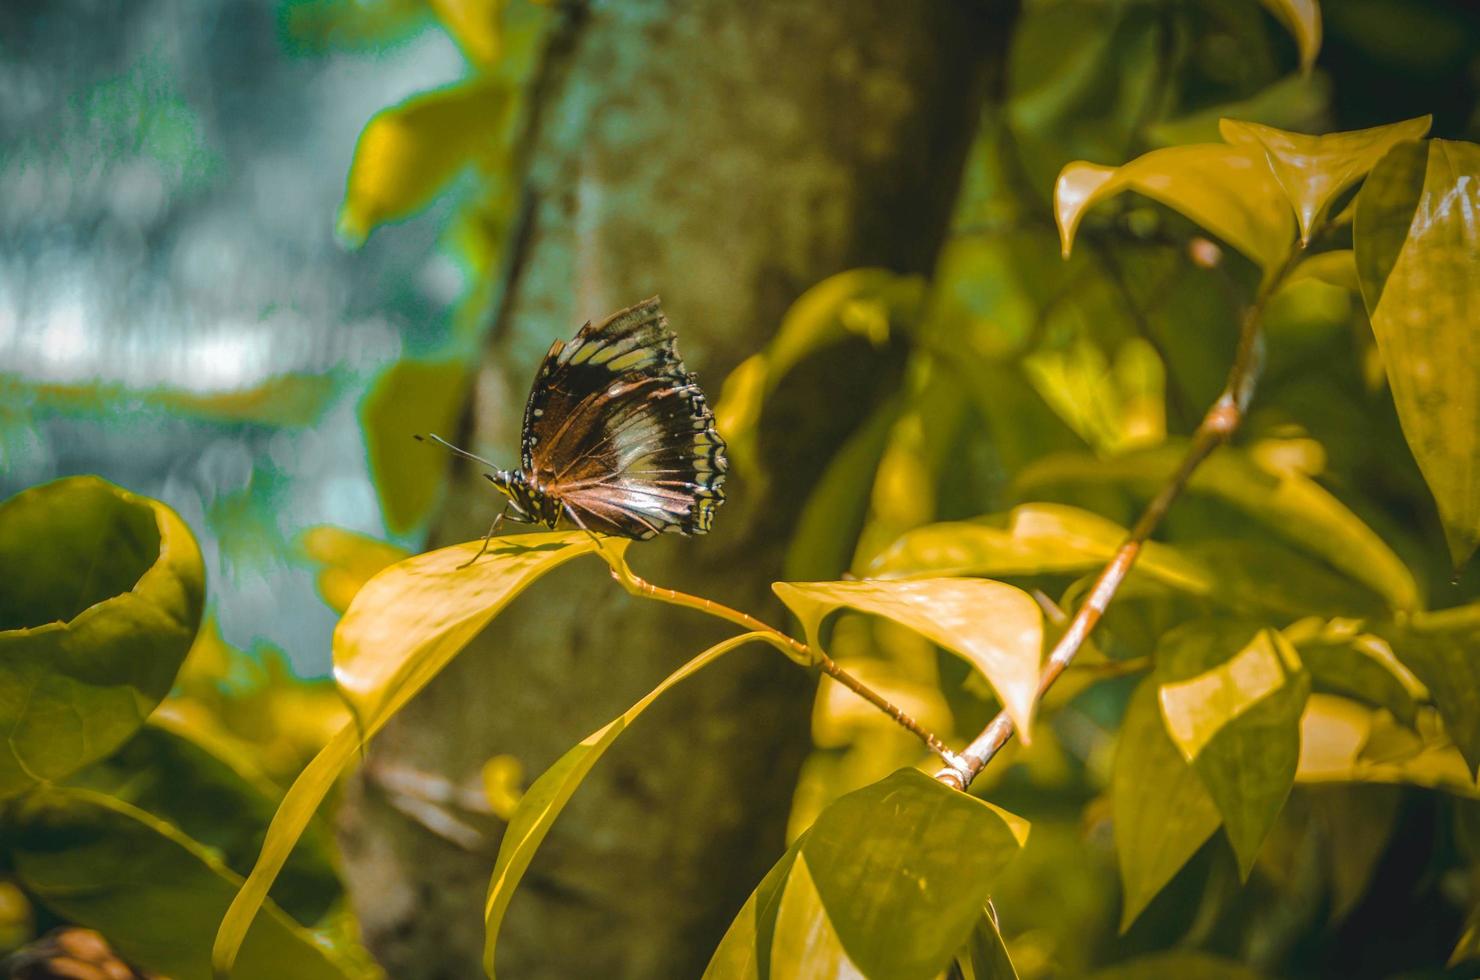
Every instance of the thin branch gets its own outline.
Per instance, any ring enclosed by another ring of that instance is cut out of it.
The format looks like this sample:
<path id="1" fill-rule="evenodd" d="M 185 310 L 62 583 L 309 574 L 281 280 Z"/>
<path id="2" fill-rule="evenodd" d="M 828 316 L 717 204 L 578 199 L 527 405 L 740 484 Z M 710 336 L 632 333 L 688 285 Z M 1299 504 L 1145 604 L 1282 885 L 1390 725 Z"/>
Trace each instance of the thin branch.
<path id="1" fill-rule="evenodd" d="M 1293 244 L 1289 256 L 1266 276 L 1242 320 L 1239 339 L 1225 387 L 1199 425 L 1177 470 L 1149 503 L 1096 581 L 1049 655 L 1040 678 L 1037 696 L 1040 700 L 1068 666 L 1097 625 L 1135 563 L 1142 548 L 1199 467 L 1217 448 L 1227 443 L 1241 423 L 1257 382 L 1260 366 L 1261 324 L 1268 302 L 1288 276 L 1301 254 L 1301 248 Z M 1001 711 L 959 757 L 960 765 L 950 764 L 935 775 L 940 781 L 964 791 L 1014 734 L 1013 721 Z"/>
<path id="2" fill-rule="evenodd" d="M 947 747 L 941 739 L 883 696 L 870 688 L 819 649 L 815 649 L 748 614 L 708 599 L 654 585 L 639 576 L 620 560 L 609 560 L 613 577 L 632 593 L 658 601 L 699 611 L 725 620 L 750 631 L 766 634 L 774 645 L 793 660 L 815 667 L 873 705 L 903 728 L 917 737 L 952 769 L 964 766 L 964 761 Z"/>

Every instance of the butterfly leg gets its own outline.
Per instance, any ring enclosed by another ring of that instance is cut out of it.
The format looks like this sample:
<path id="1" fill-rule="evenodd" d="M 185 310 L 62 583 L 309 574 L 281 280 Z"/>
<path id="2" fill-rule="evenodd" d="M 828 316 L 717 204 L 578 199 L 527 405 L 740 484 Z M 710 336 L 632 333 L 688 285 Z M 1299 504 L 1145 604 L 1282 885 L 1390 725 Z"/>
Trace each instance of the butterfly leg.
<path id="1" fill-rule="evenodd" d="M 465 569 L 471 566 L 487 552 L 492 539 L 497 533 L 508 512 L 508 505 L 497 515 L 484 538 L 479 551 L 467 563 L 457 566 L 457 570 Z"/>

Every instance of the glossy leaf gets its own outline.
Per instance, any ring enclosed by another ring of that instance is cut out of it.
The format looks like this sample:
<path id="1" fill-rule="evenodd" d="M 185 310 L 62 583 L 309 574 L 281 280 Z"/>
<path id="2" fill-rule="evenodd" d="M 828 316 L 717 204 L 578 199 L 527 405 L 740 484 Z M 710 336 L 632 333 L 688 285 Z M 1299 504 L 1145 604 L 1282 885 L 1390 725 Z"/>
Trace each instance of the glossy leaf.
<path id="1" fill-rule="evenodd" d="M 1398 145 L 1378 164 L 1359 195 L 1353 235 L 1362 293 L 1406 439 L 1436 501 L 1455 568 L 1462 567 L 1480 544 L 1480 317 L 1480 145 L 1440 140 Z"/>
<path id="2" fill-rule="evenodd" d="M 1351 578 L 1368 586 L 1396 609 L 1411 610 L 1420 606 L 1417 584 L 1408 568 L 1377 534 L 1323 487 L 1297 470 L 1272 466 L 1268 460 L 1237 449 L 1223 448 L 1198 468 L 1187 486 L 1190 492 L 1216 498 L 1241 510 L 1287 540 L 1320 557 Z M 1038 493 L 1055 484 L 1101 484 L 1107 481 L 1122 482 L 1146 498 L 1155 493 L 1175 471 L 1185 449 L 1175 444 L 1106 461 L 1080 455 L 1060 454 L 1029 465 L 1017 478 L 1018 493 Z"/>
<path id="3" fill-rule="evenodd" d="M 360 135 L 351 165 L 339 219 L 340 232 L 354 243 L 362 242 L 378 224 L 404 218 L 427 204 L 460 170 L 495 150 L 511 101 L 504 86 L 485 78 L 418 95 L 373 117 Z"/>
<path id="4" fill-rule="evenodd" d="M 1480 798 L 1473 774 L 1432 709 L 1420 709 L 1414 728 L 1398 724 L 1388 712 L 1333 695 L 1312 694 L 1302 715 L 1300 753 L 1296 776 L 1301 783 L 1362 782 L 1405 784 L 1437 789 L 1472 798 Z"/>
<path id="5" fill-rule="evenodd" d="M 917 770 L 905 769 L 832 802 L 764 880 L 731 927 L 704 976 L 710 980 L 773 976 L 868 977 L 877 980 L 930 980 L 938 975 L 967 940 L 999 875 L 1027 839 L 1027 822 L 976 798 L 951 790 Z"/>
<path id="6" fill-rule="evenodd" d="M 413 530 L 427 517 L 441 492 L 452 456 L 442 447 L 415 441 L 414 435 L 452 432 L 465 400 L 471 372 L 462 361 L 427 362 L 404 360 L 392 364 L 377 378 L 359 407 L 360 420 L 365 436 L 370 472 L 379 496 L 387 527 L 396 534 Z"/>
<path id="7" fill-rule="evenodd" d="M 42 781 L 57 781 L 113 751 L 135 733 L 169 689 L 200 625 L 204 595 L 204 572 L 200 551 L 189 529 L 170 508 L 92 477 L 73 477 L 26 490 L 0 505 L 0 678 L 0 728 L 8 734 L 0 755 L 0 799 Z"/>
<path id="8" fill-rule="evenodd" d="M 239 767 L 238 761 L 215 753 L 156 716 L 116 753 L 70 777 L 68 786 L 102 792 L 170 824 L 219 857 L 225 865 L 240 876 L 249 872 L 260 850 L 265 832 L 279 801 L 280 792 L 257 773 Z M 272 891 L 270 898 L 297 921 L 309 927 L 321 920 L 342 891 L 334 865 L 333 848 L 326 827 L 312 824 L 292 853 Z"/>
<path id="9" fill-rule="evenodd" d="M 810 288 L 791 305 L 767 348 L 738 365 L 725 381 L 715 411 L 717 428 L 730 445 L 732 461 L 750 469 L 757 466 L 755 439 L 765 400 L 787 374 L 807 357 L 850 336 L 861 336 L 878 345 L 888 341 L 894 320 L 913 320 L 917 315 L 925 293 L 923 280 L 880 268 L 858 268 L 835 274 Z"/>
<path id="10" fill-rule="evenodd" d="M 1187 980 L 1192 977 L 1201 980 L 1261 980 L 1261 975 L 1238 962 L 1206 953 L 1187 950 L 1175 950 L 1147 955 L 1092 973 L 1092 980 Z"/>
<path id="11" fill-rule="evenodd" d="M 459 544 L 410 558 L 381 572 L 361 590 L 335 631 L 336 677 L 357 718 L 338 731 L 293 783 L 269 826 L 259 858 L 220 924 L 211 958 L 218 973 L 227 974 L 268 891 L 325 795 L 368 740 L 442 669 L 504 606 L 538 577 L 570 559 L 597 550 L 593 538 L 581 532 L 545 532 L 498 539 L 488 553 L 468 568 L 459 568 L 479 551 L 481 541 Z M 620 556 L 627 542 L 606 541 L 608 552 Z"/>
<path id="12" fill-rule="evenodd" d="M 317 585 L 324 602 L 341 615 L 347 610 L 354 596 L 365 583 L 383 569 L 410 556 L 406 550 L 372 537 L 332 526 L 322 525 L 306 530 L 299 541 L 306 558 L 318 566 Z"/>
<path id="13" fill-rule="evenodd" d="M 484 968 L 489 978 L 495 975 L 495 948 L 505 912 L 519 883 L 548 831 L 591 769 L 621 733 L 660 696 L 673 686 L 743 644 L 756 641 L 771 642 L 770 634 L 755 632 L 733 637 L 706 650 L 675 671 L 623 714 L 594 732 L 564 755 L 534 782 L 524 794 L 510 819 L 499 849 L 485 905 L 485 935 Z"/>
<path id="14" fill-rule="evenodd" d="M 28 796 L 8 814 L 5 830 L 7 851 L 23 886 L 57 915 L 102 932 L 127 960 L 178 980 L 208 980 L 211 976 L 209 935 L 242 880 L 204 847 L 170 824 L 118 799 L 82 789 L 49 789 Z M 234 976 L 238 980 L 321 980 L 369 974 L 331 959 L 316 939 L 270 902 L 247 937 Z"/>
<path id="15" fill-rule="evenodd" d="M 1271 169 L 1295 211 L 1303 242 L 1308 244 L 1317 224 L 1323 221 L 1332 202 L 1369 173 L 1389 150 L 1398 143 L 1421 138 L 1430 128 L 1432 117 L 1424 116 L 1397 123 L 1367 129 L 1314 136 L 1285 131 L 1256 123 L 1225 119 L 1220 124 L 1220 130 L 1227 143 L 1263 148 Z M 1313 8 L 1314 0 L 1304 0 Z"/>
<path id="16" fill-rule="evenodd" d="M 1265 6 L 1283 23 L 1295 38 L 1300 54 L 1301 70 L 1310 72 L 1322 43 L 1322 20 L 1318 0 L 1262 0 Z"/>
<path id="17" fill-rule="evenodd" d="M 1042 638 L 1042 620 L 1038 605 L 1023 591 L 1003 583 L 972 579 L 937 578 L 893 581 L 858 581 L 773 584 L 773 590 L 801 621 L 813 648 L 820 649 L 820 628 L 824 619 L 837 608 L 852 608 L 898 622 L 966 659 L 982 673 L 997 693 L 1024 741 L 1028 743 L 1037 687 Z"/>
<path id="18" fill-rule="evenodd" d="M 1473 772 L 1480 770 L 1480 635 L 1467 637 L 1458 635 L 1417 635 L 1404 633 L 1391 636 L 1393 650 L 1399 660 L 1412 671 L 1428 690 L 1452 738 Z"/>
<path id="19" fill-rule="evenodd" d="M 1157 650 L 1158 701 L 1168 733 L 1198 774 L 1220 812 L 1244 878 L 1252 870 L 1258 850 L 1275 821 L 1293 784 L 1299 753 L 1299 721 L 1309 689 L 1309 680 L 1292 645 L 1280 634 L 1251 623 L 1229 620 L 1189 621 L 1164 636 Z"/>
<path id="20" fill-rule="evenodd" d="M 1137 191 L 1173 208 L 1222 239 L 1265 268 L 1274 266 L 1287 256 L 1294 236 L 1294 225 L 1288 203 L 1263 158 L 1263 154 L 1248 147 L 1213 144 L 1201 144 L 1156 149 L 1118 168 L 1074 161 L 1063 168 L 1055 186 L 1054 203 L 1064 256 L 1070 253 L 1080 221 L 1090 208 L 1124 191 Z"/>
<path id="21" fill-rule="evenodd" d="M 1123 886 L 1121 930 L 1126 930 L 1150 902 L 1220 826 L 1220 812 L 1201 780 L 1166 732 L 1158 705 L 1157 686 L 1150 677 L 1137 687 L 1129 702 L 1118 736 L 1111 788 L 1117 857 Z"/>

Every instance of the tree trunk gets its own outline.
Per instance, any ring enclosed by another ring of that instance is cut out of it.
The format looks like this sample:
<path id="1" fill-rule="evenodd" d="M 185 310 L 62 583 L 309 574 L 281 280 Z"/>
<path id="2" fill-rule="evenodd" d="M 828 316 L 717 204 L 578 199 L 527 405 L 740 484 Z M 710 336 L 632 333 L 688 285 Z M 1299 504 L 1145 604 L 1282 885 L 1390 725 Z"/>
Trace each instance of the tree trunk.
<path id="1" fill-rule="evenodd" d="M 537 362 L 552 339 L 569 337 L 581 323 L 660 292 L 684 355 L 713 401 L 729 369 L 762 346 L 789 305 L 805 288 L 838 271 L 864 265 L 928 272 L 941 239 L 1006 20 L 963 0 L 612 0 L 582 7 L 555 37 L 535 98 L 523 227 L 469 411 L 465 443 L 514 464 L 522 406 Z M 667 695 L 601 761 L 555 826 L 511 907 L 499 947 L 500 972 L 509 977 L 696 977 L 732 916 L 779 851 L 797 768 L 807 747 L 811 678 L 767 648 L 742 649 Z M 518 600 L 373 743 L 364 782 L 352 788 L 343 834 L 352 893 L 370 945 L 392 976 L 466 978 L 479 975 L 482 906 L 499 826 L 482 852 L 457 847 L 391 806 L 372 773 L 403 768 L 474 782 L 486 758 L 511 753 L 532 777 L 697 651 L 735 630 L 701 616 L 628 597 L 593 558 L 561 569 Z M 766 495 L 734 478 L 708 538 L 659 540 L 632 548 L 633 567 L 653 581 L 719 599 L 783 623 L 770 593 L 791 524 L 823 462 L 872 398 L 878 358 L 843 356 L 812 367 L 813 386 L 794 386 L 783 453 L 766 461 L 775 476 Z M 484 530 L 499 502 L 474 469 L 460 469 L 433 543 L 474 538 Z"/>

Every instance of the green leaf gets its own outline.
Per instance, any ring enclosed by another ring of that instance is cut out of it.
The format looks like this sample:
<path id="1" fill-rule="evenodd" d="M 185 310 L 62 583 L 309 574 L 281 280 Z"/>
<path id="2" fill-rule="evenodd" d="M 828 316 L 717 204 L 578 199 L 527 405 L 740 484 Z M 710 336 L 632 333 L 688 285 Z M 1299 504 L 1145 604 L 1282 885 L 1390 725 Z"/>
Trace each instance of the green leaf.
<path id="1" fill-rule="evenodd" d="M 237 875 L 249 872 L 260 850 L 265 832 L 282 794 L 259 774 L 241 768 L 156 717 L 113 755 L 71 776 L 67 785 L 107 794 L 170 824 L 212 853 Z M 294 849 L 272 891 L 271 898 L 298 922 L 310 926 L 321 920 L 342 891 L 334 866 L 333 849 L 326 827 L 315 823 Z"/>
<path id="2" fill-rule="evenodd" d="M 1413 728 L 1399 724 L 1388 712 L 1332 695 L 1312 693 L 1302 716 L 1300 754 L 1296 777 L 1300 783 L 1363 782 L 1403 784 L 1438 789 L 1469 798 L 1480 798 L 1480 791 L 1466 761 L 1450 739 L 1434 709 L 1420 709 Z"/>
<path id="3" fill-rule="evenodd" d="M 1332 202 L 1369 173 L 1392 147 L 1398 143 L 1421 138 L 1429 129 L 1433 117 L 1425 116 L 1401 122 L 1362 130 L 1312 136 L 1282 130 L 1256 123 L 1224 119 L 1219 129 L 1227 143 L 1262 148 L 1272 171 L 1295 210 L 1303 243 L 1308 244 L 1317 224 L 1323 221 Z M 1303 0 L 1299 5 L 1314 8 L 1314 0 Z"/>
<path id="4" fill-rule="evenodd" d="M 452 432 L 462 408 L 470 376 L 469 366 L 459 360 L 434 362 L 403 360 L 390 365 L 375 381 L 360 405 L 359 415 L 366 442 L 370 472 L 378 493 L 387 527 L 395 534 L 414 530 L 431 511 L 442 488 L 451 456 L 443 448 L 418 442 L 413 437 L 420 434 Z"/>
<path id="5" fill-rule="evenodd" d="M 410 556 L 406 550 L 376 538 L 328 525 L 319 525 L 305 530 L 298 541 L 303 557 L 318 567 L 316 583 L 321 596 L 329 607 L 341 615 L 347 610 L 354 597 L 367 581 L 383 569 Z"/>
<path id="6" fill-rule="evenodd" d="M 1201 780 L 1167 734 L 1158 704 L 1157 685 L 1148 677 L 1133 692 L 1119 732 L 1111 788 L 1117 857 L 1123 886 L 1121 930 L 1127 929 L 1150 902 L 1211 836 L 1221 823 L 1220 812 Z"/>
<path id="7" fill-rule="evenodd" d="M 0 799 L 39 783 L 57 781 L 113 751 L 135 733 L 169 689 L 199 627 L 204 594 L 204 571 L 197 543 L 181 519 L 163 504 L 128 493 L 95 477 L 73 477 L 26 490 L 0 505 L 0 648 L 0 729 L 8 734 L 0 755 Z"/>
<path id="8" fill-rule="evenodd" d="M 1125 191 L 1136 191 L 1171 207 L 1228 243 L 1268 270 L 1287 256 L 1294 236 L 1294 223 L 1284 194 L 1263 160 L 1263 154 L 1245 146 L 1199 144 L 1156 149 L 1118 168 L 1074 161 L 1063 168 L 1055 185 L 1054 204 L 1064 256 L 1070 253 L 1080 221 L 1091 207 Z"/>
<path id="9" fill-rule="evenodd" d="M 659 697 L 670 688 L 739 646 L 749 642 L 773 642 L 769 633 L 753 632 L 730 638 L 706 650 L 675 671 L 623 714 L 596 731 L 566 753 L 531 785 L 522 797 L 510 820 L 499 849 L 485 905 L 485 929 L 484 969 L 491 979 L 495 974 L 495 948 L 504 915 L 517 887 L 541 843 L 569 800 L 586 776 L 620 734 Z"/>
<path id="10" fill-rule="evenodd" d="M 229 974 L 241 944 L 279 871 L 327 792 L 367 740 L 431 681 L 496 614 L 535 579 L 573 558 L 597 550 L 595 539 L 581 532 L 542 532 L 497 539 L 490 551 L 470 567 L 462 568 L 482 547 L 476 540 L 415 556 L 382 571 L 362 588 L 334 632 L 335 677 L 357 717 L 336 733 L 293 783 L 269 826 L 259 858 L 220 924 L 211 958 L 218 974 Z M 619 557 L 627 542 L 607 539 L 602 546 Z"/>
<path id="11" fill-rule="evenodd" d="M 966 948 L 957 959 L 966 980 L 1019 980 L 1019 976 L 1011 960 L 995 919 L 989 910 L 981 915 L 968 940 Z"/>
<path id="12" fill-rule="evenodd" d="M 1359 195 L 1353 235 L 1362 292 L 1405 437 L 1436 501 L 1455 569 L 1461 568 L 1480 545 L 1480 319 L 1475 315 L 1480 306 L 1480 145 L 1440 140 L 1396 145 L 1379 163 Z"/>
<path id="13" fill-rule="evenodd" d="M 1168 734 L 1199 776 L 1219 809 L 1243 877 L 1247 876 L 1293 785 L 1300 749 L 1300 718 L 1309 690 L 1309 679 L 1294 649 L 1282 635 L 1253 623 L 1228 620 L 1207 620 L 1185 623 L 1164 636 L 1157 651 L 1158 700 Z"/>
<path id="14" fill-rule="evenodd" d="M 832 802 L 764 880 L 730 929 L 706 972 L 706 980 L 733 980 L 744 977 L 794 976 L 799 964 L 805 964 L 808 977 L 865 976 L 879 980 L 929 980 L 945 969 L 981 917 L 983 905 L 998 876 L 1027 839 L 1028 823 L 974 797 L 949 789 L 917 770 L 905 769 Z"/>
<path id="15" fill-rule="evenodd" d="M 1306 72 L 1310 71 L 1320 50 L 1322 38 L 1322 20 L 1318 0 L 1262 0 L 1265 6 L 1282 22 L 1295 38 L 1300 54 L 1301 69 Z"/>
<path id="16" fill-rule="evenodd" d="M 820 650 L 820 625 L 831 612 L 846 607 L 881 616 L 907 627 L 964 658 L 984 675 L 1000 698 L 1024 742 L 1029 743 L 1042 643 L 1042 617 L 1038 606 L 1026 592 L 1003 583 L 972 579 L 933 578 L 902 581 L 858 581 L 773 584 L 773 590 L 801 621 L 813 648 Z"/>
<path id="17" fill-rule="evenodd" d="M 888 340 L 895 321 L 914 322 L 925 295 L 924 281 L 919 276 L 904 276 L 883 268 L 858 268 L 835 274 L 810 288 L 791 305 L 767 348 L 738 365 L 725 380 L 715 411 L 717 428 L 730 445 L 732 462 L 749 469 L 757 468 L 756 435 L 765 401 L 789 371 L 811 354 L 853 336 L 861 336 L 880 346 Z"/>
<path id="18" fill-rule="evenodd" d="M 6 848 L 22 885 L 57 915 L 103 933 L 127 960 L 178 980 L 207 980 L 211 975 L 209 935 L 242 880 L 206 848 L 166 822 L 120 800 L 83 789 L 43 789 L 23 799 L 8 813 L 4 833 Z M 234 976 L 239 980 L 327 980 L 369 974 L 331 959 L 314 936 L 296 925 L 270 902 L 246 939 Z"/>
<path id="19" fill-rule="evenodd" d="M 512 103 L 505 85 L 485 77 L 419 95 L 374 116 L 360 135 L 348 175 L 339 220 L 340 233 L 357 245 L 378 225 L 406 217 L 427 204 L 462 168 L 496 153 Z"/>
<path id="20" fill-rule="evenodd" d="M 1349 249 L 1342 249 L 1312 255 L 1302 261 L 1292 272 L 1286 282 L 1290 285 L 1302 280 L 1311 279 L 1356 293 L 1361 290 L 1356 267 L 1355 252 Z"/>
<path id="21" fill-rule="evenodd" d="M 1190 977 L 1199 980 L 1260 980 L 1261 975 L 1237 962 L 1205 953 L 1192 951 L 1170 951 L 1150 954 L 1092 973 L 1092 980 L 1185 980 Z"/>
<path id="22" fill-rule="evenodd" d="M 1403 796 L 1401 791 L 1391 786 L 1328 785 L 1305 787 L 1304 792 L 1326 848 L 1330 873 L 1331 905 L 1330 921 L 1336 922 L 1346 917 L 1366 895 L 1374 873 L 1394 830 Z"/>
<path id="23" fill-rule="evenodd" d="M 1318 689 L 1353 697 L 1375 706 L 1386 708 L 1403 723 L 1413 725 L 1420 701 L 1428 699 L 1428 692 L 1415 675 L 1396 657 L 1387 641 L 1375 635 L 1360 632 L 1354 622 L 1338 620 L 1326 623 L 1316 619 L 1306 619 L 1291 625 L 1282 632 L 1295 647 Z"/>
<path id="24" fill-rule="evenodd" d="M 1374 591 L 1396 609 L 1411 610 L 1420 606 L 1418 587 L 1410 571 L 1375 532 L 1318 483 L 1294 469 L 1273 467 L 1267 460 L 1227 446 L 1213 454 L 1196 472 L 1187 486 L 1190 492 L 1224 501 Z M 1123 483 L 1147 499 L 1169 480 L 1184 454 L 1185 446 L 1173 444 L 1107 461 L 1076 454 L 1058 454 L 1029 465 L 1018 475 L 1017 492 L 1034 495 L 1055 484 L 1101 485 L 1108 481 Z"/>
<path id="25" fill-rule="evenodd" d="M 1473 772 L 1480 771 L 1480 635 L 1422 635 L 1402 632 L 1389 638 L 1397 658 L 1412 671 L 1428 690 L 1452 738 Z"/>

